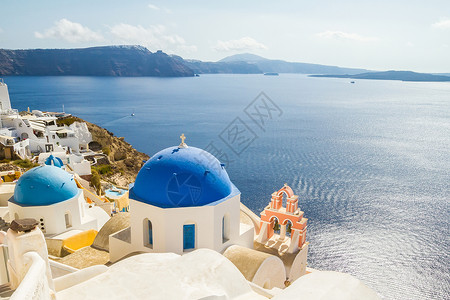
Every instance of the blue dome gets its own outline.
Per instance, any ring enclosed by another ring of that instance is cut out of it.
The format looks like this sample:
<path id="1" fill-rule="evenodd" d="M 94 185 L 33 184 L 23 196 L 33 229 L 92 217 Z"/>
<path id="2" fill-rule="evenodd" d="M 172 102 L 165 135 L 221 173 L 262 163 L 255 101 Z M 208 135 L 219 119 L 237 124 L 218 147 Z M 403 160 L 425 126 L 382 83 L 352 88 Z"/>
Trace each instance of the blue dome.
<path id="1" fill-rule="evenodd" d="M 20 205 L 27 206 L 41 206 L 50 205 L 70 199 L 76 196 L 79 191 L 72 175 L 68 173 L 60 168 L 53 166 L 44 165 L 32 169 L 23 174 L 19 179 L 16 185 L 14 193 L 14 202 Z"/>
<path id="2" fill-rule="evenodd" d="M 139 172 L 133 187 L 130 190 L 130 198 L 152 205 L 164 208 L 185 207 L 200 206 L 207 205 L 227 197 L 232 193 L 233 186 L 223 165 L 211 154 L 201 149 L 193 147 L 184 148 L 174 147 L 170 147 L 157 153 L 149 160 L 144 165 Z"/>
<path id="3" fill-rule="evenodd" d="M 61 159 L 52 155 L 50 155 L 45 161 L 45 165 L 52 165 L 60 168 L 63 167 L 63 163 Z"/>

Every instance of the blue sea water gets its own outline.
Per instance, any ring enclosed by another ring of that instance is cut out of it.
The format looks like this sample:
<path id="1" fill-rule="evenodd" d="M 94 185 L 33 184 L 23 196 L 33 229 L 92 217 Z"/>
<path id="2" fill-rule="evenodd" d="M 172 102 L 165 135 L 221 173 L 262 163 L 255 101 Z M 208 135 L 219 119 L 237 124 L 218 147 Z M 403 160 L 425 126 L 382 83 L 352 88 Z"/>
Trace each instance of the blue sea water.
<path id="1" fill-rule="evenodd" d="M 204 75 L 192 78 L 43 77 L 9 77 L 4 79 L 9 87 L 12 106 L 20 110 L 32 109 L 61 111 L 63 103 L 67 112 L 104 127 L 118 136 L 122 136 L 137 149 L 151 155 L 163 148 L 180 144 L 180 133 L 187 135 L 186 144 L 208 149 L 226 163 L 229 176 L 242 193 L 242 202 L 258 214 L 269 201 L 271 193 L 288 183 L 299 196 L 299 205 L 308 219 L 307 239 L 310 243 L 309 266 L 318 269 L 346 272 L 356 276 L 387 299 L 450 299 L 450 254 L 449 250 L 450 192 L 450 84 L 362 80 L 351 85 L 347 79 L 309 78 L 303 75 L 282 74 L 278 76 L 246 75 Z M 270 99 L 269 112 L 260 98 L 252 102 L 263 91 Z M 255 113 L 255 104 L 262 116 L 251 118 L 246 112 Z M 234 129 L 244 131 L 244 136 L 236 137 Z"/>

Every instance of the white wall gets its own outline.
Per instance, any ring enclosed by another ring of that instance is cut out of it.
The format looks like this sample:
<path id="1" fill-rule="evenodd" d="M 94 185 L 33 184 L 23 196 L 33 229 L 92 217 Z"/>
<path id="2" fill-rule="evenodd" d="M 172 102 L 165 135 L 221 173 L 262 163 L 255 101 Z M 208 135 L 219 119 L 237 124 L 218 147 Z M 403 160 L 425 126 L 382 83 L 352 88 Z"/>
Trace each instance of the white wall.
<path id="1" fill-rule="evenodd" d="M 111 257 L 121 258 L 120 256 L 126 255 L 125 251 L 133 251 L 156 252 L 161 253 L 170 252 L 181 254 L 195 250 L 193 249 L 183 250 L 183 225 L 188 224 L 195 224 L 195 249 L 202 248 L 206 248 L 221 252 L 229 246 L 234 244 L 238 244 L 247 247 L 253 244 L 253 229 L 243 230 L 243 237 L 240 233 L 240 193 L 214 205 L 210 205 L 195 207 L 173 208 L 164 209 L 131 199 L 130 204 L 131 245 L 121 241 L 113 242 L 114 237 L 109 238 L 111 245 L 117 244 L 118 248 L 110 247 Z M 153 238 L 153 244 L 151 248 L 144 245 L 144 238 L 147 236 L 144 231 L 144 221 L 147 217 L 152 222 Z M 228 219 L 228 240 L 223 241 L 222 228 L 222 219 L 225 214 Z"/>
<path id="2" fill-rule="evenodd" d="M 1 82 L 0 83 L 0 96 L 1 110 L 7 110 L 11 109 L 11 107 L 9 95 L 7 85 Z"/>
<path id="3" fill-rule="evenodd" d="M 103 225 L 109 217 L 103 210 L 99 209 L 92 212 L 88 209 L 81 190 L 78 193 L 74 198 L 61 202 L 45 206 L 22 206 L 12 202 L 8 202 L 11 220 L 15 219 L 17 213 L 18 218 L 33 218 L 40 222 L 39 228 L 47 235 L 59 234 L 68 230 L 78 229 L 83 230 L 94 229 L 98 231 Z M 72 227 L 66 227 L 65 216 L 66 212 L 70 212 L 71 222 Z M 98 215 L 102 213 L 104 215 Z"/>
<path id="4" fill-rule="evenodd" d="M 64 165 L 69 165 L 76 174 L 81 175 L 91 175 L 91 163 L 83 158 L 82 154 L 68 154 L 64 151 L 52 151 L 54 152 L 41 153 L 39 154 L 38 163 L 40 164 L 44 164 L 47 158 L 51 155 L 59 158 L 63 161 Z"/>
<path id="5" fill-rule="evenodd" d="M 75 122 L 69 126 L 70 129 L 75 132 L 75 134 L 78 139 L 80 144 L 88 145 L 92 140 L 92 135 L 89 131 L 86 123 Z"/>
<path id="6" fill-rule="evenodd" d="M 90 175 L 91 173 L 91 164 L 89 161 L 85 160 L 82 161 L 78 163 L 76 162 L 72 163 L 72 160 L 70 164 L 69 164 L 73 171 L 79 175 Z"/>

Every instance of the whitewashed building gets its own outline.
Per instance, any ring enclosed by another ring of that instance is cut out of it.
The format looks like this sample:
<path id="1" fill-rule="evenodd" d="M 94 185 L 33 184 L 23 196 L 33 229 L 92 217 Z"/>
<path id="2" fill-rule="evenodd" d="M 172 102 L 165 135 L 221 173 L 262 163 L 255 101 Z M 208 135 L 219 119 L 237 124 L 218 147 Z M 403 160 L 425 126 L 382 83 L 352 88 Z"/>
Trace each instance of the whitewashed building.
<path id="1" fill-rule="evenodd" d="M 253 227 L 240 222 L 240 192 L 230 180 L 224 166 L 213 155 L 199 148 L 189 147 L 183 142 L 180 146 L 167 148 L 155 154 L 141 169 L 129 193 L 130 200 L 131 226 L 110 237 L 110 260 L 114 261 L 132 252 L 138 251 L 151 252 L 170 252 L 181 254 L 200 248 L 208 248 L 222 253 L 229 245 L 240 245 L 253 248 Z"/>
<path id="2" fill-rule="evenodd" d="M 78 188 L 72 175 L 57 166 L 44 165 L 32 169 L 23 174 L 19 179 L 16 185 L 13 198 L 9 200 L 8 205 L 10 220 L 14 219 L 33 218 L 39 221 L 39 226 L 43 233 L 47 235 L 55 235 L 67 231 L 76 229 L 83 230 L 94 229 L 98 231 L 104 224 L 109 219 L 109 215 L 99 207 L 95 206 L 89 208 L 89 206 L 84 199 L 82 190 Z"/>
<path id="3" fill-rule="evenodd" d="M 55 164 L 53 163 L 46 163 L 50 160 L 52 161 L 56 159 L 60 160 L 61 164 L 64 165 L 69 166 L 72 171 L 79 175 L 91 175 L 91 164 L 88 160 L 84 159 L 83 155 L 79 153 L 73 153 L 69 154 L 63 151 L 59 152 L 52 152 L 40 153 L 38 159 L 38 163 L 42 165 L 43 164 Z"/>
<path id="4" fill-rule="evenodd" d="M 2 147 L 5 158 L 12 158 L 14 153 L 18 154 L 21 158 L 30 158 L 32 154 L 37 154 L 45 152 L 66 152 L 77 153 L 88 149 L 88 144 L 92 141 L 92 137 L 85 123 L 75 122 L 69 126 L 58 126 L 56 122 L 57 117 L 35 110 L 30 115 L 20 116 L 16 108 L 12 110 L 7 85 L 0 79 L 0 143 Z"/>

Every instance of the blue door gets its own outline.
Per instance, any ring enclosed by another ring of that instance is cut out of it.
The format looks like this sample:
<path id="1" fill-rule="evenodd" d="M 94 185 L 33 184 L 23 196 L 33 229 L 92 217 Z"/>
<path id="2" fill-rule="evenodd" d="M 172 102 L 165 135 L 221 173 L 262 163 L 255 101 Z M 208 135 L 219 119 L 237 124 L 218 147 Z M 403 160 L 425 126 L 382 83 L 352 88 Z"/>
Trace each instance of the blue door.
<path id="1" fill-rule="evenodd" d="M 195 247 L 195 224 L 188 224 L 183 226 L 183 249 L 185 250 L 190 249 L 194 249 Z"/>

